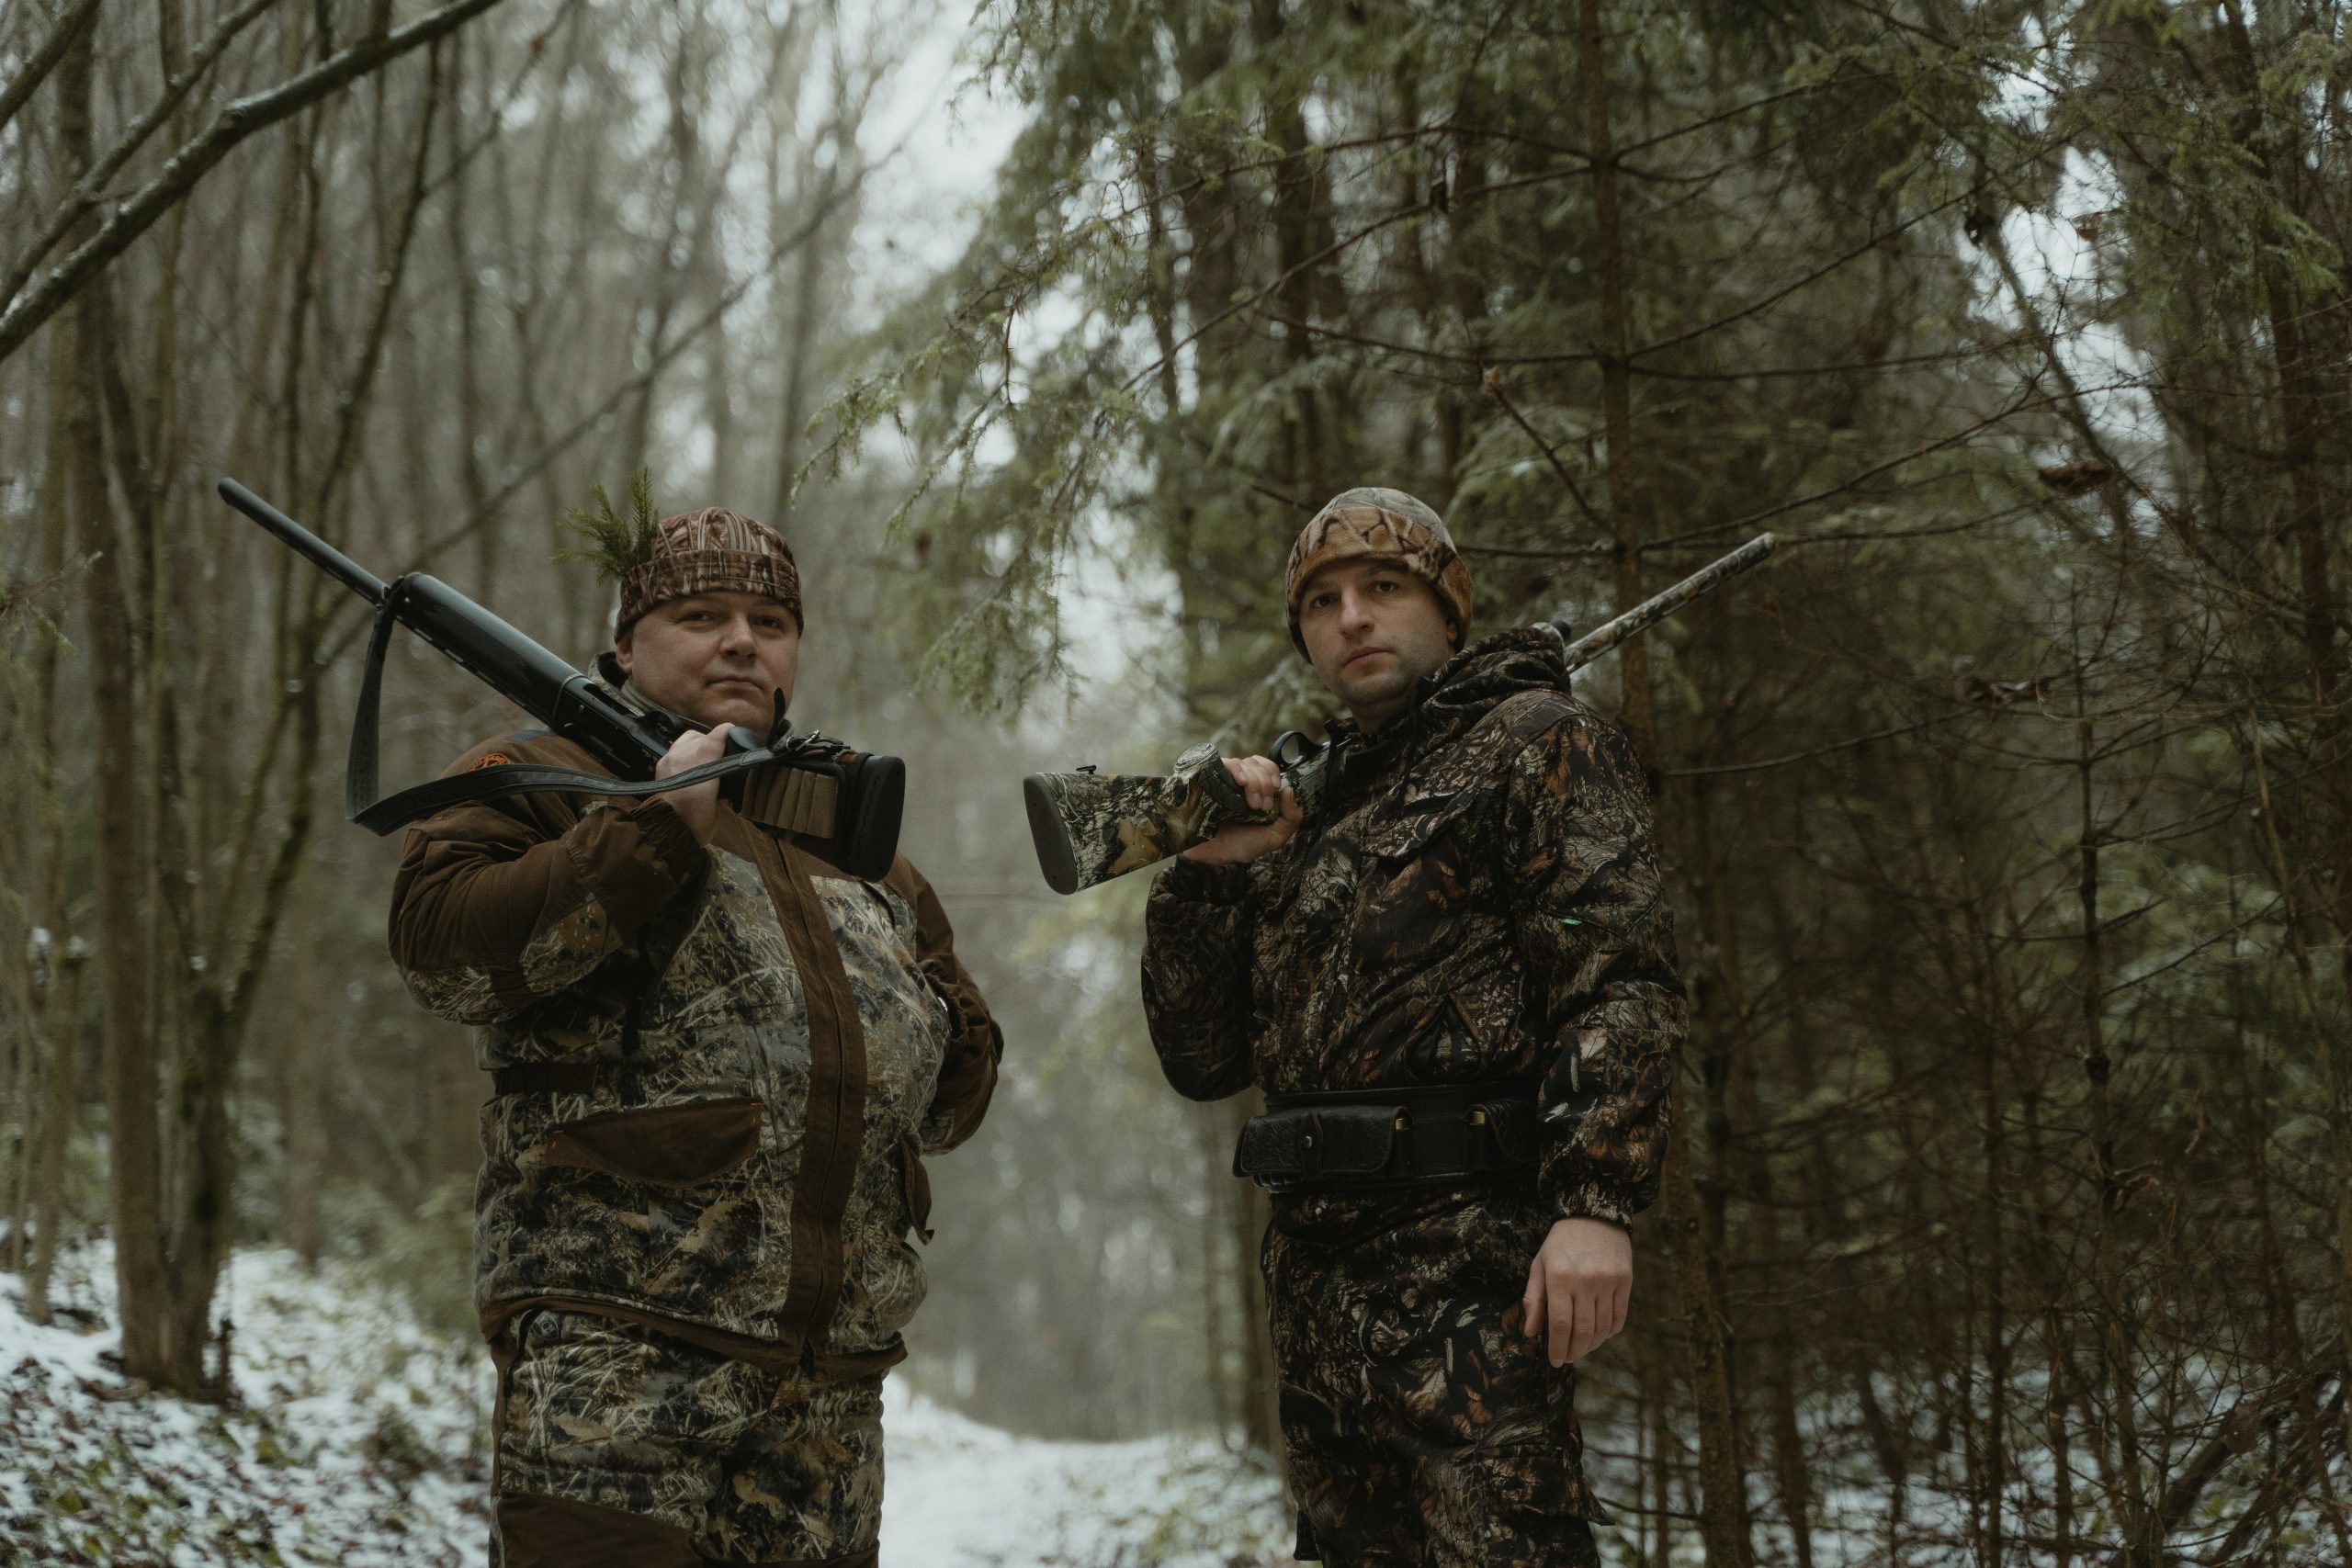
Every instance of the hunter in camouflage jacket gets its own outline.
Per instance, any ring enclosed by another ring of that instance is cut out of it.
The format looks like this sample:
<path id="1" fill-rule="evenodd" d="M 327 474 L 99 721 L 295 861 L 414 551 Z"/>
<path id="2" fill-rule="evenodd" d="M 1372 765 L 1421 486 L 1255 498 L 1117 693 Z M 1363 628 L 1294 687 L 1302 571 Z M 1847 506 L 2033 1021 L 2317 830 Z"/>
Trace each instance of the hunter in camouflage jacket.
<path id="1" fill-rule="evenodd" d="M 1255 1087 L 1274 1094 L 1516 1079 L 1536 1089 L 1541 1162 L 1532 1185 L 1276 1194 L 1264 1257 L 1284 1414 L 1302 1506 L 1337 1561 L 1386 1561 L 1381 1542 L 1423 1538 L 1420 1529 L 1317 1514 L 1318 1490 L 1453 1520 L 1443 1538 L 1489 1542 L 1486 1562 L 1569 1560 L 1544 1552 L 1547 1509 L 1582 1519 L 1599 1514 L 1577 1464 L 1570 1368 L 1553 1370 L 1517 1330 L 1530 1261 L 1555 1220 L 1583 1216 L 1623 1224 L 1655 1197 L 1664 1146 L 1670 1067 L 1686 1009 L 1640 767 L 1624 735 L 1570 695 L 1557 641 L 1542 630 L 1489 635 L 1424 678 L 1413 705 L 1373 738 L 1337 719 L 1328 807 L 1283 845 L 1243 865 L 1175 860 L 1158 878 L 1148 908 L 1142 989 L 1154 1044 L 1172 1087 L 1209 1100 Z M 1526 1451 L 1527 1463 L 1377 1475 L 1383 1453 L 1428 1452 L 1431 1445 Z M 1317 1474 L 1326 1462 L 1356 1466 L 1351 1484 L 1330 1489 Z M 1412 1475 L 1466 1474 L 1433 1485 Z"/>
<path id="2" fill-rule="evenodd" d="M 876 884 L 838 871 L 809 844 L 721 808 L 707 850 L 668 803 L 528 795 L 453 809 L 412 829 L 393 895 L 390 945 L 413 996 L 436 1015 L 476 1027 L 482 1068 L 594 1064 L 594 1082 L 581 1091 L 501 1094 L 483 1107 L 477 1232 L 477 1301 L 490 1337 L 528 1311 L 553 1307 L 652 1327 L 726 1357 L 827 1378 L 870 1374 L 903 1356 L 899 1333 L 924 1295 L 923 1271 L 908 1233 L 929 1234 L 924 1153 L 952 1147 L 975 1131 L 993 1089 L 1002 1043 L 928 884 L 904 857 Z M 601 772 L 571 742 L 543 734 L 499 739 L 468 753 L 449 772 L 506 761 Z"/>

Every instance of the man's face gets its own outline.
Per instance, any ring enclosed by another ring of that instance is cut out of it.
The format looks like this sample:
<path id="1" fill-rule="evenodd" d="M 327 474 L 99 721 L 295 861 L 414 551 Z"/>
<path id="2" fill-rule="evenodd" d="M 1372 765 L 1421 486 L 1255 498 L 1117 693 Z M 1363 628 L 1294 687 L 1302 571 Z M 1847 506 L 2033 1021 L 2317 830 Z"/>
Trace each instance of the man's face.
<path id="1" fill-rule="evenodd" d="M 1405 707 L 1418 682 L 1444 663 L 1453 653 L 1453 634 L 1438 598 L 1425 583 L 1393 562 L 1374 558 L 1352 558 L 1331 563 L 1309 576 L 1300 598 L 1299 628 L 1308 656 L 1319 677 L 1367 731 L 1375 730 Z"/>
<path id="2" fill-rule="evenodd" d="M 772 692 L 781 688 L 789 699 L 797 676 L 800 630 L 791 612 L 777 600 L 736 591 L 715 591 L 661 604 L 640 616 L 617 641 L 615 653 L 622 669 L 648 699 L 707 727 L 739 723 L 765 737 L 773 714 Z"/>

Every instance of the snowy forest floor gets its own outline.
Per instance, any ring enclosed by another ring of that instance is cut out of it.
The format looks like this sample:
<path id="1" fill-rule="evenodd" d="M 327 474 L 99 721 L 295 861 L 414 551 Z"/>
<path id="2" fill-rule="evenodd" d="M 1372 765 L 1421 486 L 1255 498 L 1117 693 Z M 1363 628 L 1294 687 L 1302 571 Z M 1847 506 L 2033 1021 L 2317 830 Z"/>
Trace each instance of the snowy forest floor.
<path id="1" fill-rule="evenodd" d="M 0 1561 L 170 1568 L 199 1564 L 442 1565 L 486 1561 L 488 1357 L 421 1328 L 402 1304 L 328 1269 L 309 1276 L 287 1252 L 241 1253 L 223 1281 L 236 1398 L 225 1407 L 185 1403 L 127 1387 L 113 1364 L 112 1262 L 102 1248 L 62 1259 L 53 1286 L 56 1323 L 40 1328 L 22 1317 L 17 1280 L 0 1277 Z M 883 1568 L 1010 1568 L 1021 1564 L 1201 1567 L 1290 1562 L 1279 1483 L 1203 1439 L 1168 1438 L 1117 1444 L 1050 1443 L 983 1427 L 915 1393 L 896 1376 L 886 1385 L 888 1483 L 880 1554 Z"/>
<path id="2" fill-rule="evenodd" d="M 437 1568 L 486 1562 L 490 1362 L 476 1344 L 425 1326 L 381 1270 L 338 1262 L 311 1275 L 287 1252 L 244 1252 L 232 1259 L 219 1304 L 230 1316 L 234 1398 L 222 1406 L 183 1402 L 125 1384 L 116 1362 L 111 1255 L 96 1246 L 59 1260 L 51 1327 L 23 1318 L 17 1280 L 0 1276 L 0 1564 L 103 1563 L 118 1568 L 328 1564 L 364 1568 Z M 888 1481 L 882 1535 L 883 1568 L 1290 1568 L 1287 1509 L 1275 1478 L 1202 1438 L 1167 1437 L 1121 1443 L 1056 1442 L 1016 1435 L 970 1420 L 893 1377 L 885 1386 Z M 1908 1507 L 1894 1508 L 1839 1414 L 1826 1403 L 1815 1443 L 1835 1480 L 1815 1502 L 1814 1561 L 1827 1564 L 1931 1568 L 1969 1561 L 1963 1464 L 1939 1452 L 1947 1474 L 1915 1475 Z M 2244 1553 L 2216 1551 L 2269 1461 L 2250 1452 L 2171 1543 L 2183 1562 L 2315 1565 L 2345 1561 L 2309 1496 Z M 1602 1535 L 1604 1558 L 1620 1562 L 1638 1554 L 1636 1457 L 1599 1410 L 1588 1455 L 1603 1494 L 1629 1522 Z M 1752 1477 L 1764 1561 L 1784 1562 L 1798 1556 L 1770 1521 L 1771 1494 Z M 2028 1500 L 2050 1490 L 2045 1456 L 2019 1455 L 2016 1493 Z M 1678 1527 L 1668 1554 L 1678 1564 L 1700 1560 L 1696 1532 Z M 2115 1548 L 2104 1517 L 2089 1520 L 2089 1539 L 2106 1543 L 2074 1559 L 2098 1562 Z M 2012 1562 L 2047 1562 L 2037 1543 L 2017 1540 Z M 2338 1462 L 2335 1495 L 2352 1492 L 2352 1475 Z"/>

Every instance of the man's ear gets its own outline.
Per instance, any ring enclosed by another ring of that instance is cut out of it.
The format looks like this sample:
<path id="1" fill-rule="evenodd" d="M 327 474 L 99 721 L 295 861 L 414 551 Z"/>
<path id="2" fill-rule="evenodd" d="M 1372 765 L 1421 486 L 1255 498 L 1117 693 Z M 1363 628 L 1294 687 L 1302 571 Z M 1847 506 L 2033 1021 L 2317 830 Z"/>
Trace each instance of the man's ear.
<path id="1" fill-rule="evenodd" d="M 623 632 L 616 641 L 615 649 L 616 660 L 627 677 L 633 674 L 633 629 Z"/>

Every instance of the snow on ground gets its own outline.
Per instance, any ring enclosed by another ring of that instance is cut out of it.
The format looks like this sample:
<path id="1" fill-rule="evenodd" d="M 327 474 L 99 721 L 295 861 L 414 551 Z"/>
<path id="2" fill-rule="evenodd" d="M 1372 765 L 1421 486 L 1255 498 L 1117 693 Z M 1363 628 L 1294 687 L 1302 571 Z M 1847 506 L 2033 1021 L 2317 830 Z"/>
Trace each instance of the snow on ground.
<path id="1" fill-rule="evenodd" d="M 40 1328 L 21 1316 L 17 1280 L 0 1278 L 0 1562 L 175 1568 L 251 1563 L 419 1567 L 485 1562 L 490 1363 L 476 1346 L 450 1344 L 419 1327 L 401 1305 L 333 1268 L 311 1277 L 285 1252 L 243 1253 L 233 1259 L 218 1305 L 230 1315 L 234 1400 L 225 1407 L 189 1404 L 126 1385 L 113 1363 L 111 1258 L 98 1247 L 62 1259 L 52 1289 L 58 1321 Z M 887 1386 L 888 1477 L 882 1568 L 1016 1568 L 1016 1564 L 1204 1568 L 1287 1563 L 1287 1529 L 1278 1483 L 1204 1441 L 1170 1438 L 1122 1444 L 1047 1443 L 981 1426 L 912 1393 L 896 1377 Z"/>
<path id="2" fill-rule="evenodd" d="M 887 1489 L 880 1568 L 1011 1568 L 1020 1564 L 1157 1565 L 1182 1568 L 1289 1564 L 1290 1533 L 1279 1481 L 1237 1463 L 1212 1442 L 1160 1438 L 1118 1444 L 1055 1443 L 1018 1437 L 974 1422 L 916 1394 L 894 1378 L 886 1384 Z"/>

